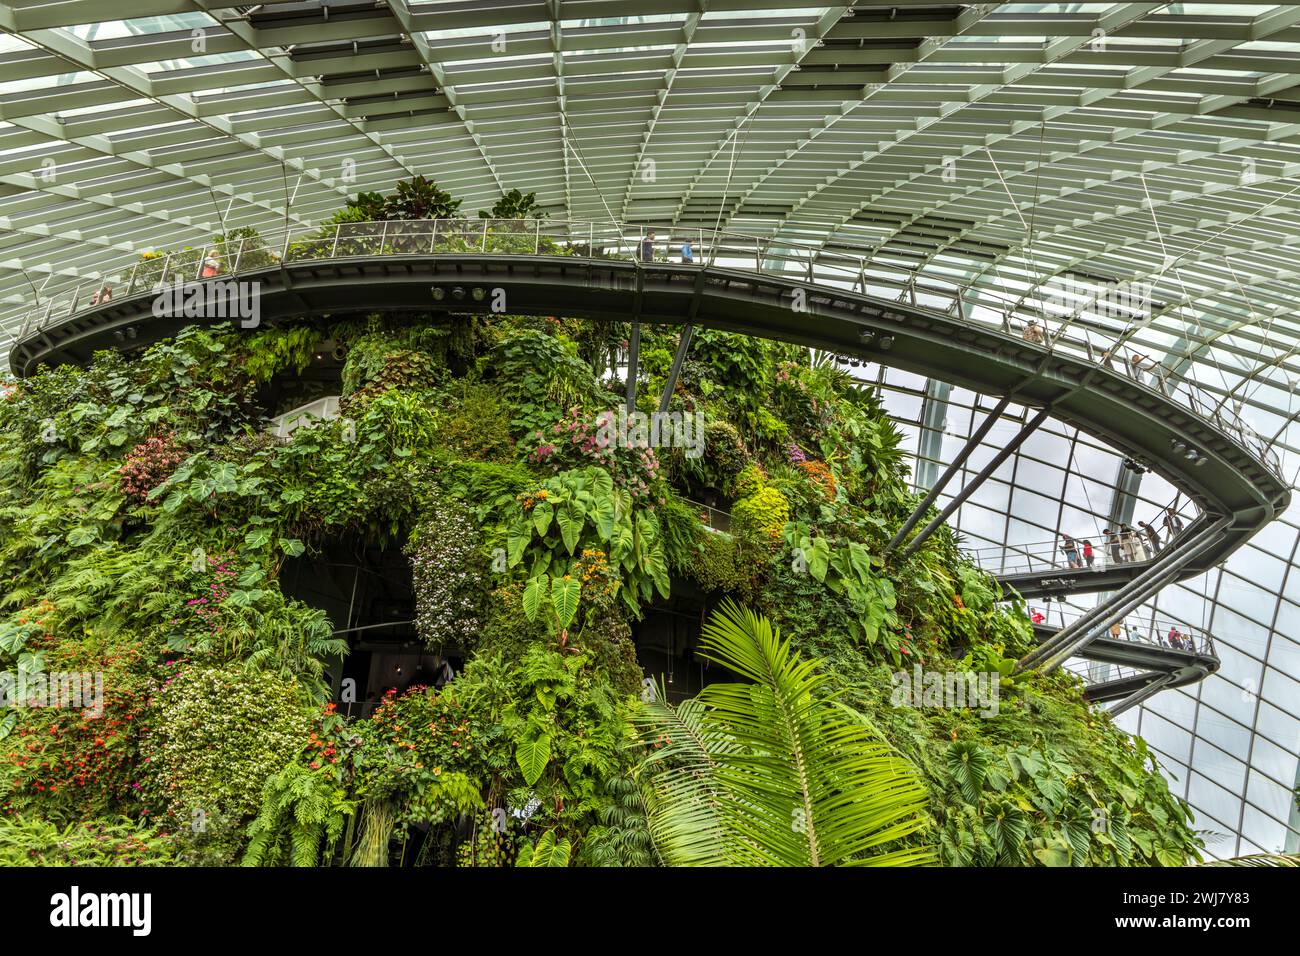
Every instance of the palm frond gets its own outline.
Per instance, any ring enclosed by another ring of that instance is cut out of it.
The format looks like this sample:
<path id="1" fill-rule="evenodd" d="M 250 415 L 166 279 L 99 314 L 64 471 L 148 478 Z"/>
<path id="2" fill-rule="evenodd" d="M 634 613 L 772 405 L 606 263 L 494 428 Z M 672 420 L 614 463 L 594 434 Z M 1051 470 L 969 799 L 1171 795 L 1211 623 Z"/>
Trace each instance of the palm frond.
<path id="1" fill-rule="evenodd" d="M 727 601 L 705 627 L 700 654 L 753 682 L 707 686 L 694 700 L 675 708 L 665 703 L 648 704 L 642 723 L 644 740 L 659 745 L 640 770 L 647 787 L 651 834 L 666 863 L 687 865 L 905 865 L 931 861 L 929 850 L 909 848 L 879 853 L 884 846 L 923 828 L 926 791 L 916 769 L 861 721 L 849 717 L 827 691 L 816 661 L 803 661 L 768 619 Z"/>

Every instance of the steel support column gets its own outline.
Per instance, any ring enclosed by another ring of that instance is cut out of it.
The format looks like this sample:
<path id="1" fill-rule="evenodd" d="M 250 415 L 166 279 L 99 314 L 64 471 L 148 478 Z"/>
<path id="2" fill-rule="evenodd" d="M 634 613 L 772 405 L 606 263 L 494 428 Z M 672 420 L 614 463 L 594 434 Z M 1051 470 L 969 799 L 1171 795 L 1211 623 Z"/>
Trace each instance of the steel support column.
<path id="1" fill-rule="evenodd" d="M 635 410 L 635 406 L 637 391 L 637 379 L 639 372 L 639 354 L 641 329 L 639 322 L 634 321 L 631 326 L 626 375 L 626 408 L 629 414 Z"/>
<path id="2" fill-rule="evenodd" d="M 692 325 L 688 324 L 683 327 L 679 341 L 659 402 L 658 409 L 661 412 L 667 412 L 673 392 L 692 339 L 694 329 Z"/>
<path id="3" fill-rule="evenodd" d="M 1152 697 L 1173 680 L 1174 674 L 1166 673 L 1158 676 L 1145 686 L 1117 703 L 1108 710 L 1109 714 L 1114 717 Z"/>
<path id="4" fill-rule="evenodd" d="M 903 552 L 904 559 L 914 553 L 935 530 L 991 476 L 1046 419 L 1051 411 L 1051 406 L 1045 406 L 1040 410 L 974 478 L 967 482 L 950 503 L 914 537 Z"/>
<path id="5" fill-rule="evenodd" d="M 1010 395 L 1003 397 L 967 441 L 944 472 L 930 489 L 925 497 L 899 529 L 886 547 L 886 553 L 894 550 L 924 515 L 941 493 L 944 487 L 960 469 L 973 451 L 978 447 L 1009 404 Z"/>

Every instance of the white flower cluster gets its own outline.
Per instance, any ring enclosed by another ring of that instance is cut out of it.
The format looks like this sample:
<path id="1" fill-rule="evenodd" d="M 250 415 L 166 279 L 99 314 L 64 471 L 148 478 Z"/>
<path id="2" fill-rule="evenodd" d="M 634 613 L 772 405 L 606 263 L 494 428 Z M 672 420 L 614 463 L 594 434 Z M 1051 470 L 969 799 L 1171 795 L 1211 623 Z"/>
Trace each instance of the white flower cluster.
<path id="1" fill-rule="evenodd" d="M 411 562 L 416 603 L 416 630 L 429 646 L 468 646 L 480 629 L 478 614 L 482 572 L 478 530 L 460 505 L 438 499 L 416 528 L 406 549 L 407 556 Z"/>

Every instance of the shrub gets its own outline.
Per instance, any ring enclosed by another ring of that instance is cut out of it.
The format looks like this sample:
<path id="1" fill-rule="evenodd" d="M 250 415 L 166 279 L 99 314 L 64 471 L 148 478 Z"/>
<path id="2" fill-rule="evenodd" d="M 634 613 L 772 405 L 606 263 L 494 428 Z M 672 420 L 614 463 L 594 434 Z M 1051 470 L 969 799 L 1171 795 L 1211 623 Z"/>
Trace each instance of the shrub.
<path id="1" fill-rule="evenodd" d="M 187 835 L 190 858 L 207 863 L 232 863 L 244 841 L 244 826 L 259 809 L 264 784 L 302 749 L 312 724 L 313 712 L 305 708 L 295 683 L 269 673 L 253 673 L 234 665 L 217 668 L 179 662 L 152 700 L 150 728 L 142 747 L 147 772 L 144 793 L 166 823 Z"/>
<path id="2" fill-rule="evenodd" d="M 510 416 L 506 407 L 489 386 L 478 384 L 465 387 L 459 398 L 451 407 L 447 416 L 439 425 L 439 436 L 447 448 L 467 458 L 489 461 L 508 461 L 516 446 L 510 430 Z"/>
<path id="3" fill-rule="evenodd" d="M 812 483 L 824 494 L 827 499 L 832 500 L 836 497 L 836 483 L 830 468 L 825 462 L 813 460 L 806 460 L 797 464 Z"/>
<path id="4" fill-rule="evenodd" d="M 704 432 L 705 461 L 711 473 L 710 477 L 717 488 L 725 488 L 749 463 L 749 458 L 738 430 L 728 422 L 714 420 L 707 423 Z"/>
<path id="5" fill-rule="evenodd" d="M 148 438 L 136 445 L 127 455 L 124 463 L 119 470 L 122 490 L 138 504 L 144 504 L 149 491 L 163 482 L 187 456 L 169 432 L 161 435 Z"/>
<path id="6" fill-rule="evenodd" d="M 32 816 L 0 817 L 0 866 L 9 867 L 23 866 L 90 867 L 162 866 L 175 864 L 175 836 L 155 827 L 138 823 L 125 818 L 102 818 L 60 826 L 48 820 Z"/>
<path id="7" fill-rule="evenodd" d="M 754 585 L 760 564 L 756 560 L 755 548 L 739 534 L 731 535 L 704 533 L 699 538 L 696 552 L 689 566 L 689 575 L 705 590 L 747 598 Z"/>
<path id="8" fill-rule="evenodd" d="M 7 767 L 9 796 L 8 809 L 32 808 L 45 817 L 62 821 L 83 816 L 131 812 L 138 807 L 140 771 L 138 745 L 146 720 L 147 669 L 140 646 L 126 643 L 101 650 L 88 643 L 69 641 L 47 647 L 44 660 L 49 671 L 97 674 L 102 681 L 102 713 L 95 714 L 96 707 L 40 706 L 21 708 L 15 730 L 0 742 L 0 758 Z"/>
<path id="9" fill-rule="evenodd" d="M 754 495 L 766 484 L 767 474 L 764 468 L 758 463 L 753 463 L 742 469 L 736 477 L 733 486 L 733 493 L 736 498 L 745 498 Z"/>
<path id="10" fill-rule="evenodd" d="M 748 529 L 756 530 L 774 538 L 779 537 L 790 518 L 790 510 L 789 501 L 783 493 L 772 487 L 764 487 L 754 494 L 739 501 L 733 507 L 733 520 L 741 530 Z"/>

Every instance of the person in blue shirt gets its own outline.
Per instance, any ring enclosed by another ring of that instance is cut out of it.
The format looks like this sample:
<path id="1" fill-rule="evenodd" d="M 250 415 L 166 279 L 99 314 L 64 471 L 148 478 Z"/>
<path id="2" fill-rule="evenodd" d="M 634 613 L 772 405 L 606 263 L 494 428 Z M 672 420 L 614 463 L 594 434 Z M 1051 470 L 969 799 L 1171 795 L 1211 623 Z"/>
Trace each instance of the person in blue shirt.
<path id="1" fill-rule="evenodd" d="M 688 238 L 683 241 L 681 248 L 681 260 L 683 264 L 691 264 L 694 262 L 692 245 L 690 239 Z"/>

